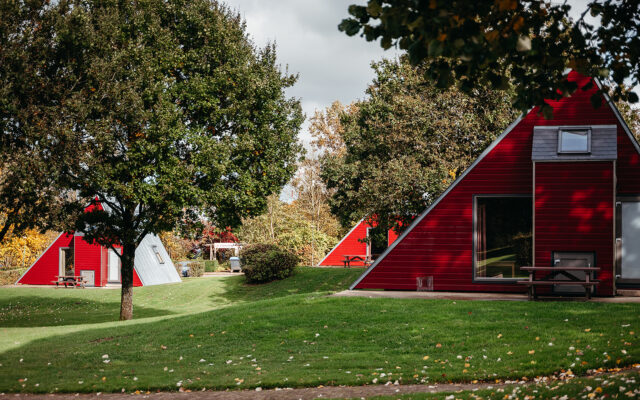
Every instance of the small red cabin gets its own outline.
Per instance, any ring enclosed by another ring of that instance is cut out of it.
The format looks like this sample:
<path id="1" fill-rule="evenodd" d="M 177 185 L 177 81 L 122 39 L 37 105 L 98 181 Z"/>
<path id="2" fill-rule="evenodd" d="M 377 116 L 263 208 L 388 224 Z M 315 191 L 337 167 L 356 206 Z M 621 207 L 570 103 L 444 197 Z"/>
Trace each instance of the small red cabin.
<path id="1" fill-rule="evenodd" d="M 81 232 L 71 233 L 61 233 L 54 241 L 18 280 L 15 284 L 44 285 L 51 285 L 57 276 L 82 276 L 89 286 L 103 287 L 109 284 L 117 284 L 121 283 L 120 272 L 120 259 L 114 250 L 85 241 Z M 167 252 L 159 238 L 154 235 L 147 235 L 136 249 L 134 267 L 134 286 L 144 286 L 180 282 L 180 278 Z M 120 253 L 122 248 L 116 248 Z"/>
<path id="2" fill-rule="evenodd" d="M 372 224 L 368 223 L 363 219 L 356 224 L 320 262 L 318 266 L 343 266 L 344 255 L 372 257 L 374 258 L 381 253 L 396 240 L 397 234 L 392 230 L 388 230 L 386 243 L 377 243 L 364 241 L 370 235 L 370 231 L 375 228 Z M 356 260 L 351 262 L 351 266 L 364 266 L 363 261 Z"/>
<path id="3" fill-rule="evenodd" d="M 81 232 L 61 233 L 18 280 L 15 284 L 44 285 L 52 285 L 58 276 L 82 276 L 89 286 L 103 287 L 110 283 L 117 284 L 121 283 L 120 270 L 120 261 L 121 247 L 116 246 L 115 249 L 109 249 L 98 244 L 88 243 Z M 169 255 L 161 241 L 156 235 L 149 234 L 142 239 L 135 252 L 134 269 L 134 286 L 144 286 L 168 283 L 182 282 Z M 101 204 L 97 202 L 84 209 L 87 213 L 95 207 L 103 209 Z"/>
<path id="4" fill-rule="evenodd" d="M 553 108 L 553 119 L 545 120 L 535 108 L 511 124 L 451 186 L 403 232 L 401 236 L 352 284 L 351 289 L 416 290 L 423 279 L 428 278 L 433 290 L 450 291 L 522 292 L 527 288 L 515 282 L 529 275 L 520 267 L 566 265 L 577 260 L 599 269 L 597 295 L 613 296 L 618 288 L 640 286 L 640 156 L 640 147 L 610 99 L 604 95 L 602 106 L 594 109 L 589 99 L 598 89 L 595 84 L 591 90 L 579 90 L 570 97 L 548 102 Z M 592 79 L 573 72 L 568 77 L 582 87 Z"/>

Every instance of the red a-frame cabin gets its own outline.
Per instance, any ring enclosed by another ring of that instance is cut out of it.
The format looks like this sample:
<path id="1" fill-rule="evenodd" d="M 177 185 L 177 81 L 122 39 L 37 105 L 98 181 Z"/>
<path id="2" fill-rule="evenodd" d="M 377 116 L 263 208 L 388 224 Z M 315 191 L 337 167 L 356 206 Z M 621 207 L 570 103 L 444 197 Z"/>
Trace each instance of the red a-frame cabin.
<path id="1" fill-rule="evenodd" d="M 594 109 L 589 99 L 598 89 L 595 84 L 591 90 L 579 90 L 570 97 L 548 102 L 553 108 L 553 119 L 545 120 L 536 108 L 512 123 L 448 189 L 404 231 L 400 237 L 352 284 L 351 289 L 417 290 L 418 278 L 431 277 L 434 291 L 524 292 L 527 288 L 515 282 L 528 275 L 519 268 L 526 265 L 552 266 L 570 259 L 580 259 L 599 269 L 597 295 L 611 296 L 621 287 L 640 287 L 640 147 L 614 105 L 607 96 L 603 96 L 601 107 Z M 591 80 L 572 71 L 568 78 L 582 87 Z"/>

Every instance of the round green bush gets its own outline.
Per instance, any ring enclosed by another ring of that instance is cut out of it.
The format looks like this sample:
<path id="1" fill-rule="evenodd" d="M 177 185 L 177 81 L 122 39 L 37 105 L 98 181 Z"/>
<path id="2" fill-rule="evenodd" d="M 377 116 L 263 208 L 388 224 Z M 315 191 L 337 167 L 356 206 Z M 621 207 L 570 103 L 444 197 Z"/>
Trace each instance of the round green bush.
<path id="1" fill-rule="evenodd" d="M 242 270 L 248 283 L 264 283 L 284 279 L 294 274 L 296 268 L 300 261 L 298 256 L 273 244 L 255 244 L 244 247 L 241 253 L 241 258 Z"/>

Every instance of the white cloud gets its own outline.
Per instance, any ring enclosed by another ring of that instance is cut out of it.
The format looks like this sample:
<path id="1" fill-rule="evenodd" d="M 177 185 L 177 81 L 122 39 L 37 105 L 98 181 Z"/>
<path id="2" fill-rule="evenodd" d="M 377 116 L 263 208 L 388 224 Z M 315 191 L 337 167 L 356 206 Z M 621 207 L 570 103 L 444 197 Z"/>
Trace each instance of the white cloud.
<path id="1" fill-rule="evenodd" d="M 372 81 L 374 74 L 370 67 L 371 62 L 384 58 L 395 58 L 399 52 L 395 50 L 385 51 L 376 43 L 368 42 L 359 36 L 349 37 L 342 32 L 338 31 L 337 26 L 343 18 L 348 16 L 348 5 L 355 3 L 363 4 L 367 1 L 349 0 L 329 0 L 325 1 L 287 0 L 268 1 L 260 0 L 226 0 L 225 3 L 241 14 L 246 21 L 248 34 L 259 47 L 271 42 L 276 42 L 278 59 L 283 67 L 288 66 L 289 72 L 299 74 L 299 81 L 287 91 L 287 95 L 300 98 L 303 109 L 309 119 L 316 109 L 324 109 L 336 99 L 345 104 L 364 97 L 367 85 Z M 309 141 L 308 122 L 306 122 L 300 136 L 305 143 Z"/>

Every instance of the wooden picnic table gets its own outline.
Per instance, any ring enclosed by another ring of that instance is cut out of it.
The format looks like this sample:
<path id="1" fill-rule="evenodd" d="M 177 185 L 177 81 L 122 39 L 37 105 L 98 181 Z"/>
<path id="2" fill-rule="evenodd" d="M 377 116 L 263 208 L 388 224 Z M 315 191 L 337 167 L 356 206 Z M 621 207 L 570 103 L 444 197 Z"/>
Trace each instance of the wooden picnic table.
<path id="1" fill-rule="evenodd" d="M 370 255 L 343 255 L 343 260 L 344 268 L 350 267 L 352 262 L 362 261 L 365 265 L 368 265 L 372 263 L 372 260 Z"/>
<path id="2" fill-rule="evenodd" d="M 579 285 L 584 287 L 586 300 L 591 298 L 591 288 L 599 284 L 600 280 L 595 280 L 591 278 L 591 273 L 600 271 L 600 268 L 594 267 L 573 267 L 551 266 L 538 267 L 534 266 L 526 266 L 519 269 L 529 272 L 529 280 L 518 281 L 519 284 L 523 284 L 528 286 L 528 294 L 529 300 L 536 299 L 537 295 L 535 289 L 538 286 L 569 285 Z M 537 280 L 536 278 L 536 272 L 550 272 Z M 586 277 L 582 278 L 575 275 L 576 272 L 584 272 Z M 567 280 L 558 279 L 559 275 L 568 278 Z"/>
<path id="3" fill-rule="evenodd" d="M 85 281 L 83 276 L 67 275 L 63 275 L 61 276 L 56 276 L 56 280 L 51 282 L 56 284 L 56 288 L 60 287 L 60 285 L 64 285 L 65 288 L 72 287 L 77 288 L 78 286 L 85 289 Z"/>

